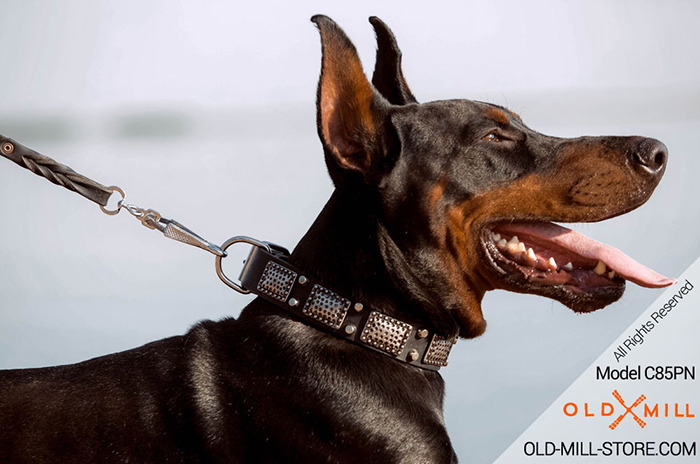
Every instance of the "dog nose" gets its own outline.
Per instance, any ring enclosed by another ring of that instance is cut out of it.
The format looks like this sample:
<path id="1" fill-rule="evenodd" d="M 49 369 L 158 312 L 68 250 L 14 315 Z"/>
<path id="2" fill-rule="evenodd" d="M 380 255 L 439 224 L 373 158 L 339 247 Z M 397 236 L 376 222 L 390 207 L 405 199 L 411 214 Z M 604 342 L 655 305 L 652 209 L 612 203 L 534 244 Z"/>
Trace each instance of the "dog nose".
<path id="1" fill-rule="evenodd" d="M 632 154 L 632 158 L 635 168 L 649 175 L 656 177 L 660 177 L 664 172 L 668 155 L 668 150 L 666 146 L 658 140 L 651 138 L 645 138 L 638 144 Z"/>

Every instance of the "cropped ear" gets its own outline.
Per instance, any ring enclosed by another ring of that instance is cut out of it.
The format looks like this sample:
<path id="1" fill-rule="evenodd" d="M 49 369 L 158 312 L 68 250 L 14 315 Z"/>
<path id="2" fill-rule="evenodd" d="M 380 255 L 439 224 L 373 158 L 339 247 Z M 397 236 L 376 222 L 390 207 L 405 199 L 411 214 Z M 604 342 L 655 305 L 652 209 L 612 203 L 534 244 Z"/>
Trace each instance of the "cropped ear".
<path id="1" fill-rule="evenodd" d="M 355 177 L 359 174 L 366 179 L 378 165 L 383 152 L 383 127 L 389 105 L 374 88 L 365 75 L 355 47 L 339 26 L 327 16 L 317 15 L 311 18 L 320 31 L 322 46 L 322 67 L 317 96 L 317 123 L 319 135 L 323 144 L 328 168 L 334 182 L 337 186 L 349 177 Z"/>
<path id="2" fill-rule="evenodd" d="M 402 71 L 401 64 L 402 55 L 394 35 L 387 25 L 377 17 L 373 16 L 368 19 L 374 27 L 377 39 L 377 47 L 376 62 L 372 82 L 376 89 L 391 103 L 395 105 L 404 105 L 408 103 L 417 103 L 417 101 L 411 92 L 405 79 Z"/>

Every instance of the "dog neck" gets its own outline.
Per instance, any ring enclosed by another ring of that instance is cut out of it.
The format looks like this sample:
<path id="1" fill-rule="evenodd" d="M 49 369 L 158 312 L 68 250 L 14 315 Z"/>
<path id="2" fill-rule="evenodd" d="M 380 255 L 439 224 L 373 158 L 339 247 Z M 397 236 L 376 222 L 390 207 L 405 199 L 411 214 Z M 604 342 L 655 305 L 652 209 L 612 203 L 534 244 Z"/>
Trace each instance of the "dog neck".
<path id="1" fill-rule="evenodd" d="M 382 225 L 381 214 L 374 209 L 379 200 L 363 195 L 336 190 L 316 220 L 294 250 L 290 258 L 291 263 L 354 301 L 361 301 L 376 310 L 395 318 L 429 326 L 449 337 L 457 334 L 459 330 L 456 320 L 445 311 L 437 307 L 421 292 L 419 286 L 409 284 L 409 290 L 399 284 L 410 280 L 411 270 L 402 259 L 400 251 Z"/>

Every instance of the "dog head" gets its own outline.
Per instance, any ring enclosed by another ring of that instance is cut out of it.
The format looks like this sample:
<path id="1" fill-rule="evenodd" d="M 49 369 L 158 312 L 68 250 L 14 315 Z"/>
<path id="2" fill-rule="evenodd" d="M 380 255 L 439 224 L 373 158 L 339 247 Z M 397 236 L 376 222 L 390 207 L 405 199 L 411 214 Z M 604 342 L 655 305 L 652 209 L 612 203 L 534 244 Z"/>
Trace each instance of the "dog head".
<path id="1" fill-rule="evenodd" d="M 461 336 L 474 337 L 486 329 L 480 303 L 485 292 L 496 288 L 551 297 L 578 312 L 594 311 L 620 299 L 627 280 L 649 287 L 667 286 L 674 282 L 641 265 L 614 248 L 552 223 L 601 221 L 633 210 L 648 200 L 665 171 L 667 148 L 658 140 L 640 137 L 585 137 L 566 139 L 547 136 L 528 128 L 518 115 L 494 104 L 460 99 L 419 104 L 410 90 L 401 68 L 401 54 L 391 30 L 378 18 L 370 18 L 378 39 L 377 61 L 371 84 L 366 77 L 354 46 L 342 30 L 326 16 L 314 16 L 322 38 L 322 68 L 317 99 L 317 124 L 329 172 L 338 189 L 363 193 L 363 198 L 376 198 L 380 247 L 387 269 L 399 287 L 428 311 L 445 311 L 459 323 Z"/>

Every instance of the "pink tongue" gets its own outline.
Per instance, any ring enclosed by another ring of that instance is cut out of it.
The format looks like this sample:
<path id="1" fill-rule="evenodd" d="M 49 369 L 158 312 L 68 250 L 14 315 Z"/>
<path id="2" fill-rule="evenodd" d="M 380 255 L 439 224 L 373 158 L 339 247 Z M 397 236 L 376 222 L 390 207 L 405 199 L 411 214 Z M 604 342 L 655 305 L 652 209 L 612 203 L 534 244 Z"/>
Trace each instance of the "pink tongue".
<path id="1" fill-rule="evenodd" d="M 610 268 L 623 278 L 644 287 L 655 288 L 665 287 L 677 283 L 675 279 L 668 278 L 637 262 L 614 247 L 598 242 L 576 231 L 550 223 L 515 223 L 506 225 L 508 232 L 524 234 L 544 239 L 584 257 L 603 261 Z"/>

